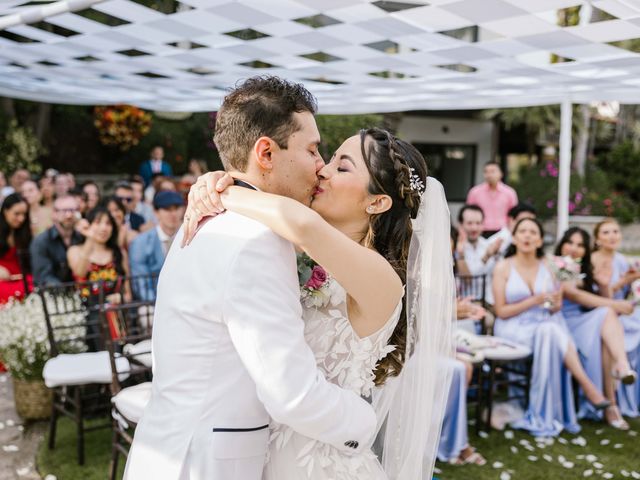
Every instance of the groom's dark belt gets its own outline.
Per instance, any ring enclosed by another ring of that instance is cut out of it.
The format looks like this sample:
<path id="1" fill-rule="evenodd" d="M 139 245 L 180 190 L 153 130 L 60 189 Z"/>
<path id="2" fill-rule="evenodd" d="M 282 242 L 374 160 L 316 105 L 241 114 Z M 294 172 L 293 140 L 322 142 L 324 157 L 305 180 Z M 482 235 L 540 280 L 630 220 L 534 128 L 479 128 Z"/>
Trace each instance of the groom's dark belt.
<path id="1" fill-rule="evenodd" d="M 262 426 L 250 428 L 213 428 L 213 432 L 250 432 L 263 430 L 268 428 L 270 426 L 267 424 Z"/>

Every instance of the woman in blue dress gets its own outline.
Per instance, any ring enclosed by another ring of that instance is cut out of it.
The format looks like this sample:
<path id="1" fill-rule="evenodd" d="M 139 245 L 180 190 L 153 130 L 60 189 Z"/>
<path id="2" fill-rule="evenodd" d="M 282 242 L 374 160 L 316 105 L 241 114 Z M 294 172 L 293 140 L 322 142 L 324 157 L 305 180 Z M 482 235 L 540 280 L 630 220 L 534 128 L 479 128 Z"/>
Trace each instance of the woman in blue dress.
<path id="1" fill-rule="evenodd" d="M 575 346 L 560 310 L 562 305 L 562 289 L 555 287 L 555 282 L 543 259 L 543 228 L 536 219 L 523 219 L 514 226 L 513 241 L 504 259 L 495 267 L 493 281 L 496 318 L 494 329 L 495 335 L 531 347 L 533 354 L 532 376 L 528 407 L 523 418 L 511 424 L 515 428 L 524 429 L 536 436 L 556 436 L 564 429 L 575 434 L 580 430 L 574 405 L 571 378 L 571 374 L 583 390 L 588 400 L 598 409 L 603 409 L 610 405 L 602 393 L 589 379 L 582 366 Z"/>
<path id="2" fill-rule="evenodd" d="M 630 287 L 632 283 L 640 278 L 640 265 L 632 264 L 625 256 L 618 252 L 621 242 L 620 226 L 615 219 L 605 219 L 597 225 L 594 231 L 595 245 L 591 259 L 594 271 L 594 277 L 603 296 L 620 300 L 626 299 L 630 292 Z M 619 316 L 624 329 L 624 337 L 625 347 L 630 363 L 636 374 L 640 374 L 640 307 L 636 306 L 631 314 Z M 620 385 L 618 389 L 618 402 L 622 415 L 630 417 L 638 417 L 640 402 L 640 381 L 629 385 Z"/>
<path id="3" fill-rule="evenodd" d="M 584 368 L 592 382 L 604 391 L 605 396 L 612 403 L 604 412 L 605 421 L 615 428 L 628 431 L 629 425 L 622 417 L 617 404 L 615 382 L 620 380 L 627 385 L 636 381 L 636 375 L 631 368 L 625 351 L 624 331 L 618 315 L 629 314 L 634 310 L 631 302 L 604 297 L 597 294 L 591 263 L 590 235 L 580 227 L 572 227 L 565 232 L 556 249 L 555 254 L 563 257 L 568 256 L 580 263 L 582 279 L 577 282 L 566 282 L 563 286 L 564 297 L 562 311 L 579 353 Z M 602 412 L 596 411 L 580 391 L 578 418 L 602 419 Z"/>

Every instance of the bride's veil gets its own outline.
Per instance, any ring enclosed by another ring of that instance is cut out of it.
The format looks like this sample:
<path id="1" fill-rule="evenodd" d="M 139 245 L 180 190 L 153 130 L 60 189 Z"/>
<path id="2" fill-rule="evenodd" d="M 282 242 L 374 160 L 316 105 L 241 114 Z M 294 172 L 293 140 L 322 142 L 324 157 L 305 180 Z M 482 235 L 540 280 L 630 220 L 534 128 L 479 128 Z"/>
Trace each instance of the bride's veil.
<path id="1" fill-rule="evenodd" d="M 372 397 L 372 402 L 378 416 L 378 430 L 383 429 L 383 443 L 382 464 L 389 480 L 422 480 L 431 478 L 436 457 L 443 417 L 451 382 L 451 359 L 454 355 L 453 331 L 455 319 L 455 287 L 450 240 L 450 216 L 442 184 L 432 177 L 428 177 L 418 214 L 414 222 L 407 268 L 406 305 L 408 327 L 406 360 L 401 375 L 389 379 L 384 386 L 377 388 Z"/>

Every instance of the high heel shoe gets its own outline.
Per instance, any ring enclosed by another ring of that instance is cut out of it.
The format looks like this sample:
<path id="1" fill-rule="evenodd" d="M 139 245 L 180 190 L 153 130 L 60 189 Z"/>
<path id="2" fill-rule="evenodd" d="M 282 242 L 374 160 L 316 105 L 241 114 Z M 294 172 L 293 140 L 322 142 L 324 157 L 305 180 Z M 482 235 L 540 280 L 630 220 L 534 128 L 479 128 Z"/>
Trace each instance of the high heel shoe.
<path id="1" fill-rule="evenodd" d="M 609 408 L 613 409 L 616 418 L 613 420 L 606 420 L 609 425 L 614 428 L 618 430 L 624 431 L 628 431 L 630 428 L 629 424 L 624 420 L 617 406 L 615 405 L 610 405 L 610 407 L 607 407 L 607 411 Z M 605 420 L 606 418 L 606 412 L 605 414 Z"/>
<path id="2" fill-rule="evenodd" d="M 630 385 L 636 382 L 637 378 L 637 373 L 629 369 L 626 373 L 620 373 L 620 371 L 613 371 L 611 372 L 613 379 L 621 381 L 624 385 Z"/>

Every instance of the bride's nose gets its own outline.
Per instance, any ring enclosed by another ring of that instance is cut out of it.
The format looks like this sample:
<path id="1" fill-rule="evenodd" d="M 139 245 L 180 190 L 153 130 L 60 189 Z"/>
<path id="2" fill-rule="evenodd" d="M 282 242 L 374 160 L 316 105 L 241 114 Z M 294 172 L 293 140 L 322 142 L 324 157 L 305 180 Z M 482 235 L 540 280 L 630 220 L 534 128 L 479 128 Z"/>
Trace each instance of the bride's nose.
<path id="1" fill-rule="evenodd" d="M 319 179 L 321 180 L 325 180 L 329 178 L 331 174 L 330 171 L 330 164 L 326 164 L 319 170 L 318 175 Z"/>

